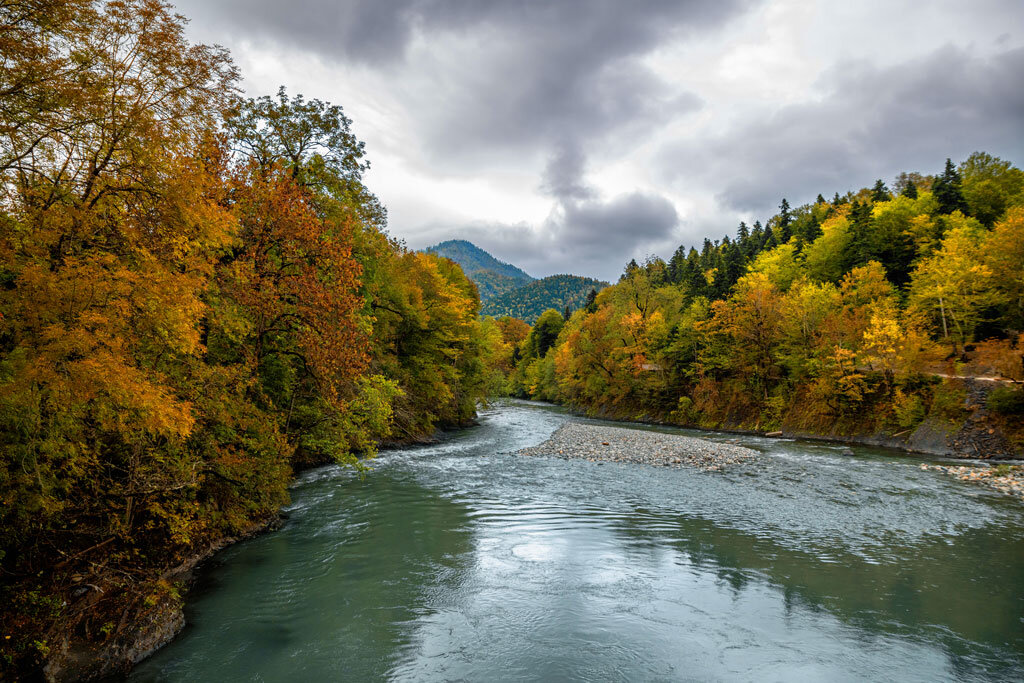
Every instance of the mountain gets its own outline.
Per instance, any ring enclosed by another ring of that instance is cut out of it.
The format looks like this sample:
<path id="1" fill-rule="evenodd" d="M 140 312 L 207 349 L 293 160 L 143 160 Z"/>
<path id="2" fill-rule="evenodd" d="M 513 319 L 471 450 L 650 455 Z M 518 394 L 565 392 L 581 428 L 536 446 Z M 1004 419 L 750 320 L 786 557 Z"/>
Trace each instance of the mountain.
<path id="1" fill-rule="evenodd" d="M 423 251 L 445 257 L 459 264 L 468 277 L 476 284 L 480 294 L 481 301 L 485 302 L 503 293 L 508 292 L 534 280 L 531 276 L 519 268 L 495 258 L 488 252 L 465 240 L 449 240 L 427 248 Z"/>
<path id="2" fill-rule="evenodd" d="M 587 296 L 591 289 L 601 290 L 609 284 L 590 278 L 572 275 L 554 275 L 537 280 L 518 267 L 499 260 L 486 251 L 465 240 L 449 240 L 424 249 L 428 253 L 433 253 L 458 263 L 466 274 L 477 286 L 483 306 L 481 313 L 498 317 L 507 315 L 521 319 L 532 324 L 541 313 L 550 308 L 562 311 L 567 305 L 576 310 L 585 304 Z"/>
<path id="3" fill-rule="evenodd" d="M 573 311 L 583 306 L 591 289 L 600 290 L 608 286 L 607 282 L 580 276 L 560 274 L 533 281 L 518 288 L 498 295 L 486 302 L 480 313 L 497 317 L 506 315 L 522 319 L 531 324 L 546 310 L 552 308 L 561 311 L 568 305 Z"/>

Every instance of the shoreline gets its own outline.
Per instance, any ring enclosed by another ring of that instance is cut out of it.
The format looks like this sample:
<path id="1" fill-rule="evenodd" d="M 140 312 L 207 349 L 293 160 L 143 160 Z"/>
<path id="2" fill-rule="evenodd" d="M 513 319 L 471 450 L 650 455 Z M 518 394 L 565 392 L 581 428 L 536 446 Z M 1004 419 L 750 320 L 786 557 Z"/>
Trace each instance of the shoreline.
<path id="1" fill-rule="evenodd" d="M 125 615 L 126 626 L 123 633 L 104 643 L 96 644 L 75 634 L 62 634 L 60 643 L 56 646 L 40 672 L 45 680 L 62 683 L 123 677 L 137 664 L 174 640 L 186 626 L 184 613 L 185 597 L 194 584 L 196 572 L 219 552 L 239 543 L 279 528 L 286 517 L 279 512 L 273 516 L 256 521 L 240 533 L 213 539 L 181 562 L 160 574 L 159 580 L 180 587 L 180 593 L 175 597 L 166 597 L 147 609 L 138 611 L 132 616 Z"/>
<path id="2" fill-rule="evenodd" d="M 172 642 L 187 625 L 184 612 L 185 602 L 203 565 L 222 551 L 237 544 L 277 530 L 287 520 L 287 514 L 279 510 L 274 515 L 255 521 L 240 533 L 210 540 L 178 564 L 163 571 L 158 579 L 179 587 L 179 596 L 166 598 L 148 608 L 125 617 L 126 625 L 121 635 L 99 644 L 72 633 L 56 633 L 52 635 L 60 641 L 52 650 L 39 672 L 43 680 L 61 683 L 96 680 L 123 680 L 135 666 Z M 385 441 L 378 444 L 378 452 L 439 443 L 444 432 L 467 428 L 477 424 L 475 418 L 463 425 L 449 429 L 439 428 L 432 434 Z M 303 463 L 293 469 L 291 485 L 302 472 L 338 464 L 332 462 Z"/>
<path id="3" fill-rule="evenodd" d="M 997 455 L 982 457 L 977 453 L 959 453 L 946 439 L 956 436 L 964 425 L 958 425 L 947 429 L 931 420 L 926 420 L 908 432 L 912 435 L 918 433 L 917 440 L 902 440 L 898 435 L 878 434 L 823 434 L 782 428 L 774 431 L 725 426 L 713 427 L 679 423 L 652 416 L 626 417 L 606 412 L 602 409 L 591 411 L 575 406 L 533 399 L 515 399 L 561 408 L 576 417 L 628 424 L 636 424 L 713 433 L 779 439 L 791 439 L 826 443 L 885 448 L 908 454 L 960 461 L 974 461 L 1009 464 L 1024 463 L 1024 452 L 1019 452 L 1013 457 L 1001 457 Z"/>

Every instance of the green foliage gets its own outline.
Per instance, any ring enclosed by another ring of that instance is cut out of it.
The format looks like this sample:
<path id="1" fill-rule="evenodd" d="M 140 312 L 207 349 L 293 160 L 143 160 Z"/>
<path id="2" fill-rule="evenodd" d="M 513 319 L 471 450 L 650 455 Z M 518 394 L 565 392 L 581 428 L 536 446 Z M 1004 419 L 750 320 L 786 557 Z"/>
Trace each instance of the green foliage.
<path id="1" fill-rule="evenodd" d="M 923 421 L 926 415 L 924 403 L 920 395 L 913 393 L 908 394 L 901 390 L 897 390 L 893 402 L 893 407 L 896 423 L 900 428 L 907 429 L 911 429 L 915 427 Z"/>
<path id="2" fill-rule="evenodd" d="M 555 309 L 560 311 L 566 307 L 575 310 L 586 305 L 588 295 L 591 289 L 601 291 L 608 283 L 585 277 L 570 275 L 555 275 L 531 282 L 514 290 L 499 295 L 487 302 L 482 309 L 483 314 L 495 316 L 510 316 L 532 323 L 546 310 Z"/>
<path id="3" fill-rule="evenodd" d="M 934 388 L 930 408 L 930 414 L 951 423 L 958 423 L 966 414 L 965 404 L 967 396 L 966 390 L 960 385 L 949 381 L 945 381 Z"/>
<path id="4" fill-rule="evenodd" d="M 994 389 L 989 395 L 987 401 L 987 405 L 989 409 L 998 414 L 1006 416 L 1019 416 L 1024 415 L 1024 388 L 1018 387 L 1008 387 L 1005 386 Z"/>
<path id="5" fill-rule="evenodd" d="M 1024 315 L 1024 217 L 1015 167 L 986 155 L 975 154 L 958 170 L 950 164 L 937 179 L 915 173 L 900 174 L 891 193 L 884 183 L 795 208 L 783 201 L 779 213 L 765 222 L 741 223 L 735 236 L 676 249 L 667 263 L 656 258 L 627 264 L 619 281 L 596 295 L 568 319 L 551 348 L 541 355 L 525 347 L 513 376 L 516 391 L 528 396 L 550 398 L 586 410 L 627 417 L 642 414 L 687 424 L 773 428 L 782 426 L 821 432 L 909 430 L 928 414 L 956 425 L 965 418 L 964 389 L 951 382 L 940 383 L 931 375 L 943 369 L 942 354 L 971 347 L 981 334 L 1014 340 Z M 989 345 L 989 362 L 1016 368 L 1016 341 Z"/>

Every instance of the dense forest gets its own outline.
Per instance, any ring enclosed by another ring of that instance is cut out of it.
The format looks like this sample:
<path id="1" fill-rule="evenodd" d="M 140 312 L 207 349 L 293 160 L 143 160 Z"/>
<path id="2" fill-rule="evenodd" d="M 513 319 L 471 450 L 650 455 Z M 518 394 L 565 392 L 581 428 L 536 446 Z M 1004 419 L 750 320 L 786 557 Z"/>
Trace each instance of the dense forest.
<path id="1" fill-rule="evenodd" d="M 512 394 L 562 402 L 588 412 L 623 418 L 657 419 L 685 425 L 773 430 L 820 434 L 909 434 L 927 420 L 934 430 L 953 429 L 967 417 L 967 384 L 944 376 L 986 375 L 1024 381 L 1024 173 L 1009 162 L 978 152 L 957 166 L 949 160 L 937 176 L 902 173 L 890 189 L 881 179 L 874 186 L 793 208 L 783 199 L 777 213 L 763 225 L 740 223 L 736 235 L 695 248 L 680 247 L 668 262 L 656 258 L 628 264 L 619 282 L 567 318 L 555 309 L 544 313 L 517 348 L 518 366 L 508 382 Z M 987 396 L 987 406 L 1012 440 L 1008 451 L 1019 453 L 1024 442 L 1024 390 L 1004 381 Z"/>
<path id="2" fill-rule="evenodd" d="M 131 632 L 140 615 L 181 598 L 165 572 L 225 536 L 242 533 L 277 514 L 295 468 L 332 461 L 353 463 L 381 442 L 417 440 L 474 416 L 478 399 L 494 390 L 496 357 L 510 357 L 497 322 L 480 320 L 477 290 L 452 261 L 406 250 L 385 232 L 385 210 L 361 183 L 368 161 L 341 107 L 281 91 L 274 97 L 241 98 L 238 72 L 224 49 L 188 43 L 181 19 L 159 0 L 123 0 L 103 5 L 85 0 L 33 0 L 0 4 L 2 68 L 0 72 L 0 285 L 0 662 L 6 670 L 29 672 L 76 640 L 100 646 Z"/>
<path id="3" fill-rule="evenodd" d="M 575 310 L 584 305 L 592 294 L 606 287 L 607 283 L 595 279 L 579 276 L 562 274 L 545 277 L 499 295 L 484 303 L 481 313 L 491 316 L 510 316 L 532 323 L 547 309 L 553 308 L 563 312 Z"/>

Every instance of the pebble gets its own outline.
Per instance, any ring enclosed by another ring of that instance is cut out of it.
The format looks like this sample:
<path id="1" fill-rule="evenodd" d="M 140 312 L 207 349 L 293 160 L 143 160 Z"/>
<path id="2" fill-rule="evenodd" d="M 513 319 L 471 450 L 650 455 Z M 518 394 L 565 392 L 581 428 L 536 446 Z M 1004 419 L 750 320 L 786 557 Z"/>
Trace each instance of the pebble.
<path id="1" fill-rule="evenodd" d="M 585 459 L 599 464 L 603 461 L 631 463 L 670 467 L 694 467 L 706 471 L 719 471 L 725 466 L 739 463 L 757 456 L 757 451 L 741 446 L 680 435 L 575 422 L 568 422 L 562 426 L 547 440 L 539 445 L 518 451 L 518 455 L 559 457 L 563 459 Z"/>

